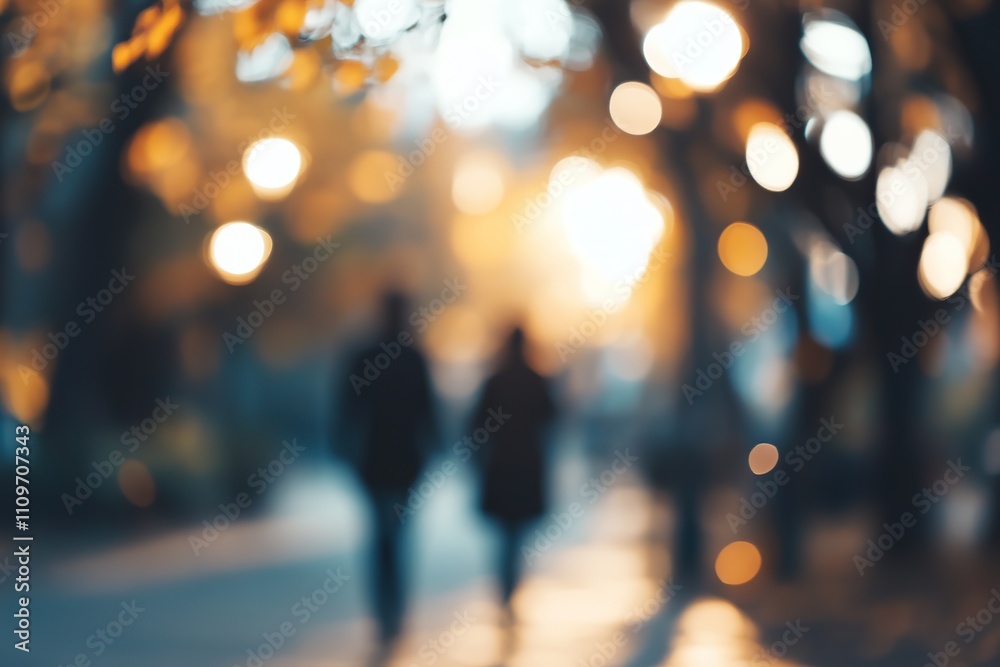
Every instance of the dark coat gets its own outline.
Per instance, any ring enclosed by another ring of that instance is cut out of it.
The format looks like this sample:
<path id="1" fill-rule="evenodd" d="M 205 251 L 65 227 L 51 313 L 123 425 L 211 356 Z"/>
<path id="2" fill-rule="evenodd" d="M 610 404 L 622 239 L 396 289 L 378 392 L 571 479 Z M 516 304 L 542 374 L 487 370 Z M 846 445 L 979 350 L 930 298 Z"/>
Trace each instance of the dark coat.
<path id="1" fill-rule="evenodd" d="M 507 362 L 486 384 L 473 418 L 469 433 L 503 419 L 503 423 L 491 434 L 478 453 L 482 474 L 482 510 L 488 515 L 505 522 L 519 522 L 535 518 L 544 512 L 547 469 L 543 438 L 546 428 L 555 416 L 556 409 L 546 380 L 534 371 L 519 357 Z"/>
<path id="2" fill-rule="evenodd" d="M 429 448 L 427 444 L 435 430 L 434 409 L 428 367 L 424 357 L 412 347 L 402 347 L 400 353 L 385 368 L 377 369 L 378 376 L 373 378 L 376 358 L 386 352 L 381 346 L 374 346 L 363 351 L 354 358 L 343 391 L 341 414 L 341 430 L 358 436 L 360 448 L 352 457 L 362 480 L 370 492 L 377 495 L 396 494 L 406 491 L 414 482 L 426 464 Z"/>

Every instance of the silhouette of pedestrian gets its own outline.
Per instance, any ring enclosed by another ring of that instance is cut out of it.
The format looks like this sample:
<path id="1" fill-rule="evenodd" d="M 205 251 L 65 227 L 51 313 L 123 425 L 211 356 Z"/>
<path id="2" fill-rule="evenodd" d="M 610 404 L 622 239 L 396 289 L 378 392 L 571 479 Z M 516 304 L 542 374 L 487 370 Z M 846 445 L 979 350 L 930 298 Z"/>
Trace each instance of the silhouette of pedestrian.
<path id="1" fill-rule="evenodd" d="M 428 444 L 437 432 L 427 361 L 414 347 L 415 341 L 406 324 L 407 299 L 399 293 L 388 293 L 384 298 L 382 327 L 378 339 L 352 359 L 347 386 L 343 388 L 340 428 L 347 441 L 357 438 L 359 445 L 352 457 L 373 506 L 375 566 L 372 588 L 373 604 L 379 626 L 379 639 L 385 655 L 399 634 L 405 613 L 405 560 L 401 547 L 401 534 L 405 518 L 397 510 L 406 506 L 408 491 L 425 465 L 429 450 Z"/>
<path id="2" fill-rule="evenodd" d="M 500 533 L 499 572 L 502 596 L 508 622 L 513 620 L 510 608 L 510 601 L 519 577 L 522 539 L 526 524 L 543 513 L 545 506 L 546 461 L 543 439 L 546 428 L 557 414 L 547 381 L 529 366 L 524 354 L 525 339 L 521 328 L 515 328 L 509 338 L 505 354 L 496 373 L 487 381 L 474 416 L 472 430 L 483 428 L 489 431 L 500 415 L 504 423 L 496 425 L 479 452 L 482 476 L 482 511 L 496 521 Z"/>

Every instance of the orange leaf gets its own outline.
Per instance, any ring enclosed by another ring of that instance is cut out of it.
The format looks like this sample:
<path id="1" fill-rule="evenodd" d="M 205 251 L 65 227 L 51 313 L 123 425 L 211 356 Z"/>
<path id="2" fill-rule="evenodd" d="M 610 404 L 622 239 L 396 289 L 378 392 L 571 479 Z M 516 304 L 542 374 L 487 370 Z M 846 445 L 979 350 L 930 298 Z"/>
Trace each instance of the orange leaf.
<path id="1" fill-rule="evenodd" d="M 158 56 L 168 47 L 173 36 L 180 26 L 184 17 L 184 10 L 179 6 L 175 5 L 166 11 L 158 22 L 149 30 L 148 37 L 147 57 L 154 58 Z"/>
<path id="2" fill-rule="evenodd" d="M 152 6 L 142 11 L 137 18 L 133 30 L 133 35 L 151 28 L 159 19 L 161 14 L 161 10 L 159 6 Z"/>
<path id="3" fill-rule="evenodd" d="M 115 73 L 119 73 L 125 70 L 134 60 L 130 46 L 130 42 L 126 41 L 118 44 L 113 47 L 112 54 L 112 65 Z"/>

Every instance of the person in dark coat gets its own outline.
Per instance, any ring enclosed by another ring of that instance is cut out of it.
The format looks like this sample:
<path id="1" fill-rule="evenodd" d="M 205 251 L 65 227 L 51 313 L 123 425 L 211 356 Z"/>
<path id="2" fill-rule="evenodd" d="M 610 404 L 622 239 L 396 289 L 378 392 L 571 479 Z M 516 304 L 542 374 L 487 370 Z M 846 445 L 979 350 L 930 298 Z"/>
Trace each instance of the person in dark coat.
<path id="1" fill-rule="evenodd" d="M 424 467 L 430 450 L 429 444 L 436 432 L 431 384 L 426 360 L 417 349 L 406 322 L 407 300 L 397 292 L 385 296 L 382 328 L 376 340 L 353 358 L 346 384 L 341 378 L 343 397 L 339 425 L 344 441 L 357 440 L 359 445 L 350 455 L 374 508 L 375 567 L 372 591 L 382 647 L 388 647 L 399 634 L 405 611 L 405 559 L 401 551 L 401 534 L 406 515 L 399 510 L 407 505 L 408 493 Z"/>
<path id="2" fill-rule="evenodd" d="M 546 459 L 544 442 L 545 432 L 556 415 L 556 409 L 547 380 L 529 366 L 525 357 L 525 338 L 521 328 L 515 328 L 509 338 L 504 356 L 497 371 L 486 383 L 473 419 L 472 431 L 484 428 L 488 431 L 498 422 L 479 452 L 482 477 L 481 510 L 497 523 L 501 539 L 499 571 L 503 603 L 510 617 L 509 603 L 519 577 L 522 539 L 527 524 L 542 515 L 545 509 Z"/>

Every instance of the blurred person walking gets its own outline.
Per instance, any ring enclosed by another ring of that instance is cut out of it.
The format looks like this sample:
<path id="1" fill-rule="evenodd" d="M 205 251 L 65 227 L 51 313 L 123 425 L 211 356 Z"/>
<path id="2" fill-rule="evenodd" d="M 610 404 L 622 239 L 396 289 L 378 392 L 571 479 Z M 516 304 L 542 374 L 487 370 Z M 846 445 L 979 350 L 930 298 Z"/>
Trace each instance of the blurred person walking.
<path id="1" fill-rule="evenodd" d="M 556 406 L 552 398 L 548 381 L 530 367 L 525 357 L 525 337 L 521 328 L 515 328 L 509 336 L 504 354 L 497 370 L 487 381 L 473 416 L 473 428 L 481 427 L 499 413 L 508 417 L 492 432 L 478 453 L 482 478 L 481 510 L 494 521 L 499 529 L 500 543 L 498 568 L 502 597 L 508 625 L 514 625 L 510 602 L 520 575 L 521 546 L 527 524 L 542 515 L 545 509 L 546 459 L 544 441 L 546 429 L 556 417 Z"/>
<path id="2" fill-rule="evenodd" d="M 343 387 L 337 444 L 355 443 L 354 447 L 347 446 L 345 453 L 355 466 L 372 504 L 374 515 L 374 568 L 371 589 L 373 607 L 377 618 L 382 660 L 391 652 L 391 646 L 399 635 L 405 614 L 406 600 L 406 559 L 402 543 L 404 519 L 396 510 L 407 505 L 407 494 L 425 465 L 437 430 L 428 365 L 424 357 L 415 347 L 415 340 L 407 325 L 407 298 L 391 291 L 384 296 L 381 328 L 376 339 L 362 349 L 351 361 L 347 387 Z"/>

